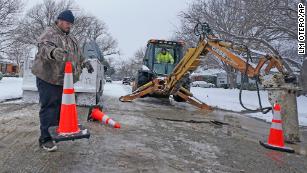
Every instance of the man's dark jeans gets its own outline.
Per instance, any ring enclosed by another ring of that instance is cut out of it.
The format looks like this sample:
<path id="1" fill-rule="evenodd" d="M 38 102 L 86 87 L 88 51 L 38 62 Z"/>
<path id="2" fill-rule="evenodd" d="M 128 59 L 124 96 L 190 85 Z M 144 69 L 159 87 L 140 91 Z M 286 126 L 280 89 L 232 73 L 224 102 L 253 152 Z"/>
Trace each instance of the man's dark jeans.
<path id="1" fill-rule="evenodd" d="M 62 98 L 63 86 L 55 85 L 53 85 L 42 80 L 38 78 L 36 78 L 36 82 L 39 94 L 40 109 L 39 113 L 40 121 L 40 125 L 41 135 L 39 139 L 39 143 L 44 143 L 52 139 L 47 129 L 51 126 L 58 126 L 59 122 L 60 112 L 61 102 Z"/>

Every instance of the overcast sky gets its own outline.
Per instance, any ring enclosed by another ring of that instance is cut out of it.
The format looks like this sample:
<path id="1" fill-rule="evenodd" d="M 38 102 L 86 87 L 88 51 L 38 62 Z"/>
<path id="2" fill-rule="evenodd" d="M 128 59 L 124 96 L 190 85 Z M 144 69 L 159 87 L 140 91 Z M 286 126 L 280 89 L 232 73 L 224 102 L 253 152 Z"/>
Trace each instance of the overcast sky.
<path id="1" fill-rule="evenodd" d="M 179 24 L 178 16 L 179 12 L 185 9 L 190 0 L 75 0 L 78 5 L 87 13 L 94 15 L 103 20 L 107 24 L 109 31 L 118 42 L 118 46 L 122 53 L 122 58 L 128 58 L 132 57 L 135 51 L 141 47 L 146 45 L 147 41 L 152 38 L 163 39 L 167 39 L 171 37 L 176 28 Z M 44 0 L 25 0 L 27 9 Z"/>

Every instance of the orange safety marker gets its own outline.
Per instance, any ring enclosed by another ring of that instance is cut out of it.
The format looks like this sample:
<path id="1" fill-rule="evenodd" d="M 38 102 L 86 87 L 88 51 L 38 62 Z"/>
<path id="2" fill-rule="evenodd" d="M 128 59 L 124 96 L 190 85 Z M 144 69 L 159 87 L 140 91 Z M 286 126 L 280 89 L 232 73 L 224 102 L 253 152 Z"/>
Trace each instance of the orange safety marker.
<path id="1" fill-rule="evenodd" d="M 97 106 L 95 106 L 91 108 L 90 108 L 88 116 L 88 121 L 91 120 L 95 121 L 95 120 L 111 126 L 115 128 L 119 128 L 121 127 L 119 123 L 117 122 L 116 122 L 108 116 L 103 112 L 101 107 L 96 105 Z"/>
<path id="2" fill-rule="evenodd" d="M 78 133 L 80 130 L 78 126 L 78 118 L 76 106 L 74 90 L 73 83 L 73 75 L 72 66 L 71 62 L 67 62 L 65 68 L 64 84 L 63 87 L 62 102 L 60 114 L 60 118 L 59 127 L 57 130 L 58 133 L 61 134 Z"/>
<path id="3" fill-rule="evenodd" d="M 90 136 L 89 132 L 86 128 L 85 130 L 81 125 L 78 125 L 78 117 L 76 103 L 75 98 L 75 94 L 73 84 L 73 70 L 72 63 L 70 62 L 66 62 L 65 71 L 63 90 L 62 98 L 62 102 L 60 114 L 60 119 L 59 126 L 57 127 L 51 127 L 48 129 L 51 136 L 56 142 L 61 141 L 71 140 L 85 138 L 89 138 Z"/>
<path id="4" fill-rule="evenodd" d="M 267 143 L 263 143 L 262 141 L 259 141 L 261 145 L 265 147 L 270 149 L 282 151 L 287 152 L 294 153 L 294 151 L 292 148 L 288 147 L 286 147 L 284 143 L 284 139 L 282 127 L 282 123 L 281 116 L 280 111 L 281 113 L 281 108 L 280 104 L 276 104 L 278 103 L 274 104 L 273 113 L 273 117 L 271 126 Z"/>

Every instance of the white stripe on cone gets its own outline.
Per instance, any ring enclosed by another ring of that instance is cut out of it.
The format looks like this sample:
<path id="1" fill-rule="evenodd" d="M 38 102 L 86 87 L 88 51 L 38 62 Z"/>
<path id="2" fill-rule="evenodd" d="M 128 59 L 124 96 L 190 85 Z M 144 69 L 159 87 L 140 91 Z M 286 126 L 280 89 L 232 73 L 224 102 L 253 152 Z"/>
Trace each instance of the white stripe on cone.
<path id="1" fill-rule="evenodd" d="M 63 89 L 70 89 L 74 88 L 73 83 L 73 77 L 72 73 L 65 73 L 64 80 L 64 84 Z"/>
<path id="2" fill-rule="evenodd" d="M 65 73 L 64 80 L 64 84 L 63 88 L 64 90 L 67 89 L 72 89 L 74 88 L 73 83 L 73 74 L 71 73 Z M 67 94 L 63 93 L 62 98 L 62 104 L 69 105 L 75 104 L 76 103 L 75 98 L 75 97 L 74 93 L 70 94 Z"/>
<path id="3" fill-rule="evenodd" d="M 106 115 L 104 115 L 102 119 L 102 122 L 106 124 L 106 121 L 109 117 Z"/>
<path id="4" fill-rule="evenodd" d="M 275 110 L 274 108 L 273 116 L 272 125 L 271 123 L 271 128 L 278 130 L 282 130 L 282 124 L 278 122 L 274 122 L 274 120 L 281 121 L 281 115 L 280 110 Z"/>
<path id="5" fill-rule="evenodd" d="M 109 117 L 110 116 L 104 115 L 102 120 L 104 124 L 108 124 L 114 127 L 116 123 L 116 122 Z M 108 119 L 108 123 L 107 121 Z"/>
<path id="6" fill-rule="evenodd" d="M 77 103 L 75 101 L 75 95 L 73 94 L 64 94 L 63 92 L 62 99 L 62 104 L 69 105 Z"/>
<path id="7" fill-rule="evenodd" d="M 272 129 L 281 130 L 282 130 L 282 126 L 281 123 L 279 123 L 273 122 L 271 126 Z"/>
<path id="8" fill-rule="evenodd" d="M 273 118 L 275 120 L 281 120 L 281 116 L 280 111 L 275 111 L 274 109 Z"/>
<path id="9" fill-rule="evenodd" d="M 110 118 L 108 123 L 112 126 L 116 126 L 115 125 L 116 122 L 111 119 Z"/>

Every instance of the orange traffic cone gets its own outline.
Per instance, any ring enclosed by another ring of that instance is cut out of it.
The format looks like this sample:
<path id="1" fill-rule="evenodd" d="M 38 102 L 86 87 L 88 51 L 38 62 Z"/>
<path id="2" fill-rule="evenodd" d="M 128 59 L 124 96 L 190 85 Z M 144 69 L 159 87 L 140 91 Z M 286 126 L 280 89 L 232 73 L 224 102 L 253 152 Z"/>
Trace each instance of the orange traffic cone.
<path id="1" fill-rule="evenodd" d="M 101 107 L 97 106 L 95 106 L 91 108 L 89 112 L 88 119 L 89 120 L 95 120 L 101 122 L 105 124 L 107 124 L 115 128 L 119 128 L 121 127 L 119 123 L 117 122 L 116 122 L 108 116 L 103 112 Z"/>
<path id="2" fill-rule="evenodd" d="M 57 130 L 58 133 L 61 134 L 78 133 L 80 130 L 78 126 L 78 118 L 76 106 L 73 82 L 72 66 L 71 62 L 67 62 L 65 68 L 64 84 L 63 89 L 62 102 L 60 114 L 60 120 L 59 127 Z"/>
<path id="3" fill-rule="evenodd" d="M 77 111 L 74 91 L 73 84 L 73 73 L 72 63 L 70 62 L 66 62 L 65 70 L 64 83 L 63 89 L 62 102 L 60 114 L 60 119 L 59 126 L 57 127 L 50 127 L 49 130 L 50 134 L 55 141 L 74 140 L 74 139 L 89 138 L 90 135 L 87 129 L 85 129 L 80 125 L 78 125 L 78 116 Z"/>
<path id="4" fill-rule="evenodd" d="M 282 123 L 281 116 L 280 111 L 281 113 L 281 108 L 280 104 L 275 103 L 273 109 L 273 117 L 269 135 L 267 144 L 262 142 L 263 141 L 259 141 L 261 145 L 262 145 L 267 148 L 282 151 L 287 152 L 294 153 L 294 151 L 292 148 L 286 147 L 284 143 L 284 139 L 282 127 Z"/>

